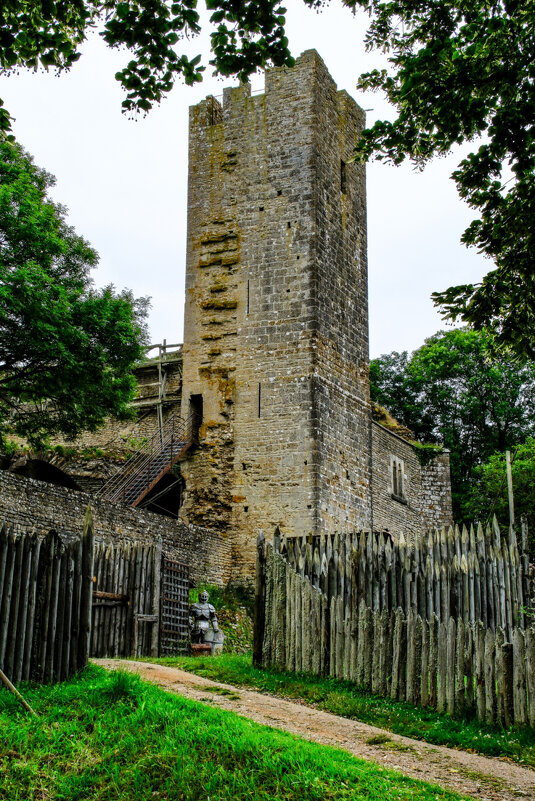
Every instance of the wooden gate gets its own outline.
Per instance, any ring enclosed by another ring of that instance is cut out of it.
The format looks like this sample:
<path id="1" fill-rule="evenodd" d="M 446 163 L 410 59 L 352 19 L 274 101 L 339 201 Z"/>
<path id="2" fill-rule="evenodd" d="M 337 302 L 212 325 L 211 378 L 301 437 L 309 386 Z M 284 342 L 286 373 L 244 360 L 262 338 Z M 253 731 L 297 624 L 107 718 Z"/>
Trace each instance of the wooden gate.
<path id="1" fill-rule="evenodd" d="M 164 557 L 162 561 L 162 594 L 160 624 L 160 655 L 170 655 L 185 650 L 189 631 L 189 573 L 188 566 Z"/>
<path id="2" fill-rule="evenodd" d="M 93 603 L 90 655 L 96 657 L 139 656 L 156 656 L 176 652 L 176 642 L 188 636 L 189 572 L 188 566 L 171 561 L 163 557 L 160 545 L 121 544 L 114 546 L 100 543 L 95 546 L 94 566 Z"/>

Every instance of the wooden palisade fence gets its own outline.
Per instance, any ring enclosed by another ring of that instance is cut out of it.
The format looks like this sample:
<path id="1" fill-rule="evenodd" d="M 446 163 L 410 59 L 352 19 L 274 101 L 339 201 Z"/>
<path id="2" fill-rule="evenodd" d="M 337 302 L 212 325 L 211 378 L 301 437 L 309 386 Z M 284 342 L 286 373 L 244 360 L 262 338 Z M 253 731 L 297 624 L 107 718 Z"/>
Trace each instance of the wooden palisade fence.
<path id="1" fill-rule="evenodd" d="M 508 538 L 502 537 L 496 519 L 492 525 L 435 530 L 408 542 L 401 533 L 398 540 L 383 532 L 361 532 L 344 536 L 335 535 L 310 538 L 289 538 L 282 542 L 276 532 L 275 543 L 300 575 L 305 575 L 328 596 L 337 595 L 351 596 L 353 605 L 363 600 L 374 612 L 401 607 L 406 614 L 411 610 L 428 620 L 435 614 L 441 622 L 459 618 L 466 624 L 480 621 L 493 631 L 500 626 L 510 638 L 514 627 L 526 625 L 525 612 L 529 604 L 529 562 L 526 550 L 527 530 L 522 531 L 523 548 L 519 550 L 515 533 L 512 529 Z"/>
<path id="2" fill-rule="evenodd" d="M 54 682 L 62 680 L 84 667 L 88 661 L 92 595 L 93 557 L 94 538 L 91 511 L 87 509 L 82 538 L 65 545 L 55 531 L 51 531 L 44 538 L 28 532 L 20 533 L 5 526 L 0 527 L 0 668 L 14 682 L 31 679 L 40 682 Z"/>
<path id="3" fill-rule="evenodd" d="M 81 539 L 66 543 L 52 530 L 45 537 L 0 526 L 0 668 L 12 682 L 31 679 L 40 682 L 54 682 L 64 680 L 87 664 L 89 656 L 102 657 L 171 654 L 182 648 L 188 636 L 189 570 L 187 565 L 173 561 L 163 555 L 161 541 L 148 545 L 124 542 L 113 545 L 95 542 L 91 512 L 88 507 Z"/>
<path id="4" fill-rule="evenodd" d="M 160 577 L 162 554 L 161 543 L 146 545 L 134 543 L 119 544 L 114 546 L 98 543 L 95 547 L 94 572 L 93 615 L 90 650 L 91 656 L 102 657 L 149 655 L 157 656 L 159 647 Z"/>
<path id="5" fill-rule="evenodd" d="M 267 546 L 261 534 L 258 547 L 254 663 L 350 680 L 377 694 L 455 714 L 470 713 L 489 723 L 535 725 L 535 629 L 514 625 L 525 621 L 517 606 L 524 577 L 521 569 L 515 576 L 516 597 L 509 579 L 503 606 L 499 578 L 485 560 L 485 576 L 492 576 L 486 600 L 487 620 L 477 619 L 475 600 L 471 603 L 470 592 L 475 595 L 475 581 L 470 585 L 466 604 L 466 589 L 451 570 L 449 583 L 442 583 L 442 563 L 429 584 L 417 571 L 386 569 L 381 567 L 380 537 L 363 535 L 371 563 L 362 564 L 362 550 L 351 536 L 342 547 L 341 538 L 305 541 L 298 539 L 281 543 L 278 536 Z M 390 544 L 391 553 L 397 550 L 395 566 L 402 566 L 400 555 L 407 546 L 402 542 L 398 549 Z M 490 585 L 493 600 L 496 585 L 498 606 L 489 608 Z M 511 562 L 517 563 L 513 544 Z M 509 623 L 507 634 L 500 622 Z M 373 553 L 373 544 L 377 542 L 377 557 Z"/>

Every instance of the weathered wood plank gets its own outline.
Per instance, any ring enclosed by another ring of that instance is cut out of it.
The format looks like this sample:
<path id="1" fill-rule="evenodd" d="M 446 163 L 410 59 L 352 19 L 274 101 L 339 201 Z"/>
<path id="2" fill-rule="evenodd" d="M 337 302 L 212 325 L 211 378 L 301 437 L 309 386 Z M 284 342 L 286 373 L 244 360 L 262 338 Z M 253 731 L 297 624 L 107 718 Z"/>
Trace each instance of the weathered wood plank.
<path id="1" fill-rule="evenodd" d="M 487 630 L 485 636 L 485 648 L 484 652 L 485 658 L 485 720 L 489 725 L 493 725 L 496 720 L 496 694 L 495 671 L 495 641 L 493 632 Z"/>
<path id="2" fill-rule="evenodd" d="M 496 715 L 497 723 L 503 726 L 505 722 L 505 698 L 504 675 L 503 652 L 503 645 L 505 641 L 505 637 L 503 629 L 501 627 L 496 630 L 495 639 L 495 653 L 494 662 L 496 689 Z"/>
<path id="3" fill-rule="evenodd" d="M 437 710 L 442 713 L 446 711 L 447 677 L 448 654 L 447 641 L 447 622 L 441 621 L 439 625 L 438 634 L 438 647 L 437 670 Z"/>
<path id="4" fill-rule="evenodd" d="M 420 673 L 421 677 L 420 684 L 420 702 L 423 707 L 427 707 L 429 704 L 430 688 L 429 665 L 429 650 L 430 646 L 429 635 L 429 622 L 425 618 L 422 622 L 422 635 L 421 658 L 421 664 Z"/>
<path id="5" fill-rule="evenodd" d="M 474 670 L 476 697 L 476 712 L 479 720 L 485 720 L 486 711 L 485 690 L 485 665 L 484 660 L 485 638 L 485 627 L 481 621 L 477 621 L 474 630 L 474 650 L 475 666 Z"/>
<path id="6" fill-rule="evenodd" d="M 410 703 L 415 703 L 415 668 L 416 656 L 415 652 L 416 628 L 416 615 L 412 609 L 408 612 L 406 628 L 407 634 L 406 674 L 406 700 Z"/>
<path id="7" fill-rule="evenodd" d="M 455 697 L 454 706 L 456 714 L 462 714 L 465 710 L 466 706 L 465 699 L 465 626 L 463 620 L 457 620 L 457 627 L 455 649 Z"/>
<path id="8" fill-rule="evenodd" d="M 89 504 L 84 521 L 82 540 L 81 589 L 80 602 L 80 618 L 77 669 L 80 669 L 86 665 L 88 660 L 91 628 L 92 595 L 93 585 L 94 526 L 92 514 Z"/>
<path id="9" fill-rule="evenodd" d="M 455 657 L 456 645 L 456 621 L 450 617 L 447 627 L 447 644 L 446 648 L 447 654 L 446 693 L 446 710 L 450 715 L 454 715 L 455 711 L 455 673 L 456 661 Z"/>
<path id="10" fill-rule="evenodd" d="M 507 642 L 502 646 L 503 662 L 503 684 L 504 706 L 504 723 L 507 729 L 514 724 L 514 710 L 513 689 L 514 685 L 513 676 L 513 644 Z"/>
<path id="11" fill-rule="evenodd" d="M 513 634 L 513 701 L 514 719 L 515 725 L 522 726 L 526 725 L 528 719 L 527 712 L 526 683 L 526 660 L 524 634 L 520 629 L 515 628 Z"/>
<path id="12" fill-rule="evenodd" d="M 27 607 L 25 627 L 26 631 L 25 637 L 24 650 L 21 654 L 22 656 L 22 663 L 20 675 L 20 679 L 26 681 L 30 678 L 32 648 L 36 607 L 37 582 L 39 562 L 39 557 L 41 546 L 41 538 L 31 535 L 30 549 L 31 563 L 29 581 L 29 590 L 27 598 Z"/>
<path id="13" fill-rule="evenodd" d="M 531 627 L 525 630 L 526 671 L 528 702 L 528 723 L 531 728 L 535 729 L 535 630 Z"/>

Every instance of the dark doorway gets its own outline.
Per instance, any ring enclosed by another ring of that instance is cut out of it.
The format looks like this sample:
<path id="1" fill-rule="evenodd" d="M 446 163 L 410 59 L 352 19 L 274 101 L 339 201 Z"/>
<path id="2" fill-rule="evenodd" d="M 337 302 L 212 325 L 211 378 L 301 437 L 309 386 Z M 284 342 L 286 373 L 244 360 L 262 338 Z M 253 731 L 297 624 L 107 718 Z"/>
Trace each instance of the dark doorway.
<path id="1" fill-rule="evenodd" d="M 202 394 L 195 394 L 190 396 L 190 413 L 192 417 L 192 439 L 194 444 L 199 443 L 199 430 L 202 424 L 203 418 L 203 398 Z"/>
<path id="2" fill-rule="evenodd" d="M 139 504 L 138 508 L 150 511 L 177 519 L 179 509 L 182 504 L 185 483 L 179 472 L 178 465 L 176 465 L 169 472 L 165 474 Z"/>

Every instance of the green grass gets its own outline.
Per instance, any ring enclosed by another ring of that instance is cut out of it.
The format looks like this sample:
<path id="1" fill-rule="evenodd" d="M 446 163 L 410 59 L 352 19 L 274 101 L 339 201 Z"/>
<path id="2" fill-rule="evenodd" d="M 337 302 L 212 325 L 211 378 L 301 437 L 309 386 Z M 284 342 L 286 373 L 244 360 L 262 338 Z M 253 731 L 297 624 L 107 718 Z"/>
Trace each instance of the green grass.
<path id="1" fill-rule="evenodd" d="M 38 721 L 27 714 L 7 691 L 0 688 L 0 798 L 11 801 L 47 800 L 62 801 L 190 801 L 197 799 L 216 801 L 350 801 L 453 801 L 460 796 L 383 769 L 337 750 L 307 742 L 210 707 L 165 692 L 127 673 L 110 673 L 91 665 L 83 674 L 61 685 L 37 687 L 22 686 L 24 694 L 39 716 Z"/>
<path id="2" fill-rule="evenodd" d="M 339 680 L 320 678 L 308 675 L 256 669 L 252 666 L 250 655 L 223 654 L 211 659 L 186 657 L 155 660 L 168 665 L 173 665 L 210 679 L 235 685 L 251 687 L 268 693 L 302 701 L 318 708 L 341 716 L 371 724 L 399 734 L 432 743 L 473 751 L 489 756 L 504 756 L 530 767 L 535 767 L 535 732 L 530 729 L 514 728 L 507 730 L 486 725 L 474 719 L 462 720 L 408 704 L 374 696 L 360 689 L 353 684 Z"/>

